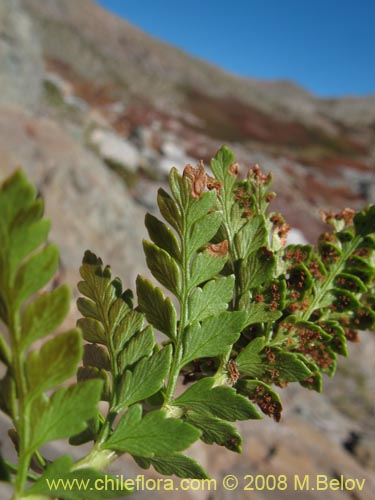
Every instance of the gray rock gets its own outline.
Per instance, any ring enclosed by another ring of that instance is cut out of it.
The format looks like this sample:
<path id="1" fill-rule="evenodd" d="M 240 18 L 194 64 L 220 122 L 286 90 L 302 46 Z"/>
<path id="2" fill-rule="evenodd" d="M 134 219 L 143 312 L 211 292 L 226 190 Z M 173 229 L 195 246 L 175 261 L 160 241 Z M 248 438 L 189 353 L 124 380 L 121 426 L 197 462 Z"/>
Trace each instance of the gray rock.
<path id="1" fill-rule="evenodd" d="M 49 71 L 48 70 L 45 74 L 44 79 L 45 82 L 50 84 L 56 88 L 59 92 L 60 94 L 64 96 L 72 94 L 73 90 L 72 84 L 66 80 L 56 73 Z"/>
<path id="2" fill-rule="evenodd" d="M 78 111 L 78 112 L 82 113 L 86 113 L 90 110 L 86 102 L 82 99 L 74 95 L 69 94 L 65 96 L 64 101 L 68 106 L 70 106 Z"/>
<path id="3" fill-rule="evenodd" d="M 150 178 L 157 180 L 163 180 L 167 178 L 172 167 L 176 167 L 181 173 L 186 164 L 190 164 L 194 165 L 198 162 L 194 158 L 187 156 L 182 149 L 179 149 L 177 145 L 173 152 L 172 147 L 163 151 L 174 153 L 171 155 L 161 155 L 153 149 L 149 148 L 145 148 L 141 153 L 142 159 L 142 168 Z"/>
<path id="4" fill-rule="evenodd" d="M 23 9 L 21 1 L 17 0 L 2 0 L 0 4 L 0 103 L 17 103 L 28 108 L 35 108 L 42 94 L 43 63 L 37 31 L 35 30 L 31 20 Z"/>
<path id="5" fill-rule="evenodd" d="M 169 157 L 160 157 L 156 165 L 155 165 L 158 170 L 163 176 L 167 177 L 172 167 L 177 167 L 180 171 L 182 166 L 182 162 L 174 160 Z"/>
<path id="6" fill-rule="evenodd" d="M 165 156 L 171 159 L 178 160 L 182 159 L 185 155 L 185 153 L 184 149 L 175 142 L 168 140 L 161 145 L 161 150 L 164 156 Z"/>
<path id="7" fill-rule="evenodd" d="M 137 202 L 144 206 L 148 210 L 155 212 L 157 209 L 157 192 L 155 187 L 155 183 L 148 181 L 150 180 L 142 179 L 137 184 L 134 190 L 134 196 Z"/>
<path id="8" fill-rule="evenodd" d="M 137 273 L 142 272 L 145 266 L 141 242 L 146 233 L 143 226 L 144 210 L 134 203 L 124 183 L 91 152 L 86 149 L 54 121 L 46 118 L 31 118 L 19 109 L 2 107 L 0 114 L 0 156 L 2 160 L 0 167 L 1 180 L 17 167 L 21 165 L 42 194 L 46 203 L 46 212 L 52 221 L 51 239 L 57 243 L 60 248 L 65 280 L 74 287 L 79 278 L 78 271 L 85 249 L 89 249 L 101 255 L 105 263 L 111 264 L 115 273 L 124 278 L 127 287 L 132 287 Z"/>
<path id="9" fill-rule="evenodd" d="M 167 156 L 161 156 L 155 166 L 162 175 L 166 177 L 169 173 L 172 167 L 176 167 L 181 173 L 187 164 L 195 165 L 197 163 L 195 159 L 186 155 L 184 155 L 178 158 Z"/>
<path id="10" fill-rule="evenodd" d="M 165 176 L 165 171 L 160 170 L 159 166 L 160 160 L 160 154 L 155 150 L 151 148 L 143 148 L 141 154 L 141 161 L 140 168 L 146 173 L 147 177 L 156 181 L 162 180 Z"/>
<path id="11" fill-rule="evenodd" d="M 131 143 L 115 133 L 107 130 L 99 129 L 95 129 L 91 134 L 89 140 L 90 145 L 97 150 L 100 156 L 107 161 L 112 162 L 121 167 L 125 170 L 135 174 L 141 162 L 139 150 Z"/>
<path id="12" fill-rule="evenodd" d="M 161 151 L 163 155 L 160 164 L 160 168 L 165 171 L 169 172 L 170 168 L 174 166 L 182 170 L 186 164 L 190 164 L 195 165 L 197 162 L 197 160 L 187 155 L 185 149 L 181 144 L 176 137 L 172 136 L 164 141 L 161 146 Z"/>
<path id="13" fill-rule="evenodd" d="M 304 235 L 302 231 L 296 228 L 292 228 L 288 234 L 287 240 L 287 244 L 300 244 L 304 245 L 308 244 L 308 242 Z"/>
<path id="14" fill-rule="evenodd" d="M 138 145 L 141 150 L 146 152 L 150 150 L 155 152 L 155 144 L 157 143 L 158 137 L 152 127 L 138 126 L 132 132 L 132 138 L 137 145 Z"/>

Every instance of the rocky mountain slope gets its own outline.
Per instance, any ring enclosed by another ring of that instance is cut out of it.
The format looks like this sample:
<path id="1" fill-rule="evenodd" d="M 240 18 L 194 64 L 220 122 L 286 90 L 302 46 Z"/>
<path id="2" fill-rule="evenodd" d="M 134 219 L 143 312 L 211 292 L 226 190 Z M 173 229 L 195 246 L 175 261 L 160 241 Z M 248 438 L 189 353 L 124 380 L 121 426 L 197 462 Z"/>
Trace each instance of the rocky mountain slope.
<path id="1" fill-rule="evenodd" d="M 318 215 L 319 209 L 359 208 L 369 201 L 374 201 L 375 94 L 366 98 L 320 99 L 289 82 L 266 82 L 238 78 L 150 37 L 128 23 L 106 12 L 91 0 L 2 0 L 0 4 L 0 175 L 1 179 L 21 164 L 46 199 L 46 212 L 52 220 L 52 238 L 61 248 L 60 278 L 75 288 L 80 261 L 86 248 L 98 252 L 131 287 L 137 273 L 145 271 L 140 239 L 145 236 L 143 220 L 146 210 L 156 211 L 156 188 L 165 184 L 170 166 L 182 167 L 199 159 L 208 161 L 223 141 L 233 148 L 244 171 L 255 162 L 272 171 L 278 196 L 274 207 L 283 212 L 291 226 L 303 231 L 303 237 L 312 242 L 323 228 Z M 280 425 L 269 420 L 243 425 L 244 455 L 238 456 L 201 445 L 195 446 L 191 453 L 218 479 L 226 474 L 327 473 L 331 478 L 341 474 L 368 479 L 364 492 L 326 492 L 326 498 L 371 498 L 370 476 L 375 467 L 374 448 L 374 340 L 365 334 L 362 343 L 351 347 L 351 360 L 341 360 L 336 378 L 326 382 L 325 395 L 319 396 L 295 386 L 284 391 L 285 414 Z M 229 494 L 219 488 L 216 493 L 187 492 L 183 498 L 247 498 L 242 490 Z M 115 472 L 134 476 L 141 471 L 133 464 L 120 461 Z M 262 491 L 248 497 L 263 499 L 274 498 L 274 493 Z M 0 420 L 1 442 L 7 443 L 5 436 L 9 423 Z M 319 492 L 309 492 L 303 498 L 321 498 Z M 73 304 L 69 323 L 74 323 L 76 313 Z M 57 445 L 46 452 L 52 457 L 57 451 Z"/>
<path id="2" fill-rule="evenodd" d="M 275 172 L 277 189 L 283 193 L 282 203 L 287 202 L 292 224 L 299 225 L 294 213 L 298 212 L 310 229 L 309 238 L 315 236 L 321 228 L 317 221 L 318 206 L 327 205 L 338 208 L 348 204 L 357 208 L 363 203 L 363 198 L 374 199 L 375 117 L 375 94 L 366 98 L 319 99 L 291 82 L 267 82 L 236 77 L 150 37 L 128 23 L 108 13 L 90 0 L 80 2 L 24 0 L 24 4 L 38 32 L 42 56 L 47 73 L 45 88 L 48 98 L 56 104 L 61 97 L 62 102 L 95 111 L 104 122 L 98 123 L 90 115 L 86 121 L 86 132 L 99 125 L 113 130 L 145 153 L 138 163 L 154 171 L 159 152 L 168 157 L 169 145 L 162 150 L 166 138 L 180 148 L 181 154 L 167 160 L 177 161 L 184 156 L 208 160 L 223 142 L 229 143 L 245 166 L 258 160 Z M 169 165 L 161 159 L 162 166 Z"/>

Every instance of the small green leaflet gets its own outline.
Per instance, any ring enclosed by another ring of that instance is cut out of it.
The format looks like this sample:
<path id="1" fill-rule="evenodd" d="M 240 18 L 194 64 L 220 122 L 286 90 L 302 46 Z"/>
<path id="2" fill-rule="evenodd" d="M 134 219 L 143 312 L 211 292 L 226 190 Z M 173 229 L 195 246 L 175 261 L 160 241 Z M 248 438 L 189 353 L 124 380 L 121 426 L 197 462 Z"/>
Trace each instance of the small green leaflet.
<path id="1" fill-rule="evenodd" d="M 113 336 L 116 348 L 116 351 L 121 351 L 126 343 L 137 333 L 143 328 L 144 322 L 144 316 L 139 312 L 135 310 L 131 310 L 131 311 L 124 315 L 122 319 L 118 321 L 114 321 L 117 325 L 115 329 L 113 324 L 112 327 Z"/>
<path id="2" fill-rule="evenodd" d="M 351 321 L 351 325 L 355 328 L 359 328 L 361 330 L 373 330 L 375 323 L 375 312 L 374 307 L 370 308 L 364 306 L 355 311 L 353 317 Z"/>
<path id="3" fill-rule="evenodd" d="M 189 207 L 187 213 L 187 224 L 189 228 L 197 221 L 203 217 L 213 208 L 216 198 L 216 193 L 213 189 L 212 191 L 202 193 L 198 199 L 189 198 Z"/>
<path id="4" fill-rule="evenodd" d="M 50 498 L 51 494 L 55 497 L 65 500 L 92 500 L 98 500 L 110 498 L 118 498 L 134 493 L 133 489 L 129 489 L 114 476 L 102 473 L 90 468 L 84 468 L 75 470 L 71 470 L 73 465 L 72 458 L 68 456 L 63 456 L 47 466 L 41 477 L 27 490 L 22 495 L 26 497 L 39 498 Z M 113 479 L 113 483 L 114 487 L 99 489 L 95 486 L 103 486 Z M 69 490 L 66 486 L 68 482 L 73 486 Z"/>
<path id="5" fill-rule="evenodd" d="M 189 259 L 198 250 L 215 236 L 220 226 L 222 219 L 222 214 L 218 212 L 214 212 L 206 215 L 194 223 L 191 230 L 190 236 L 188 242 L 188 253 Z"/>
<path id="6" fill-rule="evenodd" d="M 197 321 L 191 325 L 184 331 L 183 344 L 183 358 L 181 362 L 181 366 L 194 359 L 217 356 L 226 352 L 229 346 L 235 343 L 246 323 L 246 313 L 242 311 L 236 311 L 234 312 L 224 312 L 216 316 L 212 316 L 205 320 L 200 325 Z"/>
<path id="7" fill-rule="evenodd" d="M 238 391 L 251 399 L 257 404 L 263 412 L 272 417 L 278 422 L 281 418 L 282 406 L 279 394 L 273 390 L 270 386 L 259 380 L 239 379 L 236 385 Z"/>
<path id="8" fill-rule="evenodd" d="M 174 475 L 178 477 L 183 478 L 206 479 L 208 476 L 201 466 L 196 461 L 189 457 L 179 453 L 171 453 L 171 454 L 160 456 L 155 455 L 151 458 L 133 457 L 140 467 L 147 469 L 152 465 L 157 472 L 164 475 Z"/>
<path id="9" fill-rule="evenodd" d="M 147 319 L 155 328 L 164 333 L 169 337 L 173 339 L 176 334 L 177 317 L 175 309 L 170 299 L 165 297 L 161 289 L 155 286 L 148 280 L 139 275 L 136 282 L 139 306 L 140 310 L 145 314 Z"/>
<path id="10" fill-rule="evenodd" d="M 257 323 L 264 322 L 274 321 L 278 319 L 282 316 L 282 311 L 270 309 L 269 305 L 261 303 L 251 303 L 246 307 L 247 319 L 247 324 L 253 324 Z"/>
<path id="11" fill-rule="evenodd" d="M 320 326 L 312 322 L 308 321 L 298 321 L 298 318 L 295 316 L 289 316 L 283 323 L 284 327 L 279 326 L 277 334 L 273 337 L 271 345 L 283 344 L 287 338 L 291 339 L 295 342 L 299 342 L 299 333 L 297 332 L 304 333 L 306 330 L 314 333 L 320 341 L 330 342 L 331 338 L 331 335 L 327 334 Z"/>
<path id="12" fill-rule="evenodd" d="M 83 365 L 85 366 L 89 366 L 107 370 L 111 370 L 111 365 L 109 357 L 108 352 L 105 348 L 97 344 L 84 344 Z"/>
<path id="13" fill-rule="evenodd" d="M 233 296 L 234 280 L 234 275 L 226 277 L 222 277 L 214 279 L 208 282 L 201 288 L 198 287 L 194 289 L 189 298 L 189 312 L 191 322 L 203 320 L 210 316 L 219 314 L 227 309 L 229 303 Z"/>
<path id="14" fill-rule="evenodd" d="M 266 283 L 272 279 L 276 261 L 275 257 L 267 249 L 262 247 L 261 249 L 256 252 L 251 253 L 245 260 L 241 260 L 240 267 L 240 278 L 241 290 L 244 291 L 255 288 Z"/>
<path id="15" fill-rule="evenodd" d="M 75 329 L 59 335 L 43 344 L 40 351 L 32 351 L 27 358 L 27 375 L 30 394 L 30 398 L 38 395 L 50 389 L 63 382 L 71 376 L 75 374 L 77 366 L 82 356 L 82 342 L 80 332 Z"/>
<path id="16" fill-rule="evenodd" d="M 9 245 L 10 250 L 9 257 L 9 267 L 11 280 L 13 280 L 17 268 L 26 257 L 46 241 L 50 228 L 50 221 L 46 219 L 37 220 L 43 216 L 43 202 L 39 199 L 34 202 L 29 211 L 19 214 L 11 230 Z M 35 223 L 32 219 L 36 219 Z"/>
<path id="17" fill-rule="evenodd" d="M 208 444 L 212 444 L 215 443 L 228 449 L 236 452 L 241 453 L 242 449 L 241 445 L 242 443 L 242 438 L 234 426 L 225 421 L 215 417 L 192 412 L 188 412 L 186 416 L 186 421 L 190 423 L 202 431 L 201 440 Z"/>
<path id="18" fill-rule="evenodd" d="M 189 180 L 181 176 L 176 168 L 173 166 L 169 174 L 169 185 L 172 193 L 179 206 L 184 210 L 188 207 L 191 196 L 190 197 L 191 188 Z"/>
<path id="19" fill-rule="evenodd" d="M 244 350 L 240 352 L 236 359 L 237 366 L 240 372 L 257 378 L 262 377 L 262 375 L 271 371 L 277 370 L 279 379 L 286 382 L 292 382 L 306 379 L 313 374 L 300 359 L 297 355 L 292 353 L 282 352 L 276 349 L 274 351 L 275 357 L 275 361 L 268 361 L 266 356 L 261 353 L 265 345 L 265 341 L 264 337 L 259 337 L 249 343 Z"/>
<path id="20" fill-rule="evenodd" d="M 118 278 L 111 281 L 111 275 L 108 268 L 102 269 L 101 260 L 92 254 L 86 252 L 81 272 L 87 281 L 81 281 L 79 285 L 80 291 L 93 299 L 79 298 L 77 302 L 78 309 L 85 317 L 78 320 L 77 325 L 83 331 L 84 339 L 90 342 L 102 344 L 108 346 L 110 337 L 113 337 L 115 348 L 117 352 L 121 351 L 125 343 L 142 328 L 144 321 L 143 315 L 131 309 L 132 303 L 129 291 L 122 292 L 122 285 Z M 101 264 L 91 264 L 87 263 L 88 258 Z M 101 302 L 100 295 L 102 296 L 103 303 Z"/>
<path id="21" fill-rule="evenodd" d="M 144 240 L 143 242 L 143 246 L 146 257 L 147 265 L 155 278 L 163 285 L 174 294 L 178 297 L 181 287 L 181 279 L 179 267 L 177 266 L 176 262 L 166 251 L 151 243 Z"/>
<path id="22" fill-rule="evenodd" d="M 241 209 L 238 203 L 237 203 L 233 200 L 229 199 L 229 202 L 230 210 L 228 206 L 228 213 L 230 213 L 231 223 L 231 225 L 233 229 L 233 234 L 237 235 L 236 234 L 242 227 L 246 222 L 244 218 L 243 217 L 243 209 Z"/>
<path id="23" fill-rule="evenodd" d="M 84 339 L 89 342 L 102 344 L 107 346 L 107 340 L 103 325 L 98 321 L 94 319 L 90 318 L 80 318 L 77 322 L 77 326 L 82 330 Z"/>
<path id="24" fill-rule="evenodd" d="M 110 307 L 108 312 L 108 316 L 109 322 L 111 326 L 111 333 L 115 332 L 116 329 L 127 315 L 129 313 L 133 310 L 133 293 L 129 288 L 121 293 L 113 302 Z M 122 291 L 122 284 L 121 289 Z"/>
<path id="25" fill-rule="evenodd" d="M 303 299 L 304 292 L 312 288 L 313 284 L 313 279 L 310 272 L 304 264 L 297 264 L 289 269 L 288 288 L 297 290 L 300 294 L 299 297 Z"/>
<path id="26" fill-rule="evenodd" d="M 122 418 L 118 424 L 115 430 L 105 444 L 105 448 L 129 453 L 135 456 L 151 458 L 155 455 L 162 455 L 171 453 L 181 451 L 187 448 L 200 437 L 200 431 L 192 426 L 184 422 L 180 419 L 168 418 L 165 410 L 161 410 L 153 411 L 147 414 L 142 419 L 142 409 L 141 405 L 135 405 L 130 408 Z"/>
<path id="27" fill-rule="evenodd" d="M 262 358 L 260 354 L 263 349 L 265 345 L 265 337 L 258 337 L 249 343 L 238 355 L 236 359 L 236 363 L 238 368 L 240 372 L 251 375 L 256 377 L 263 375 L 264 369 Z"/>
<path id="28" fill-rule="evenodd" d="M 105 309 L 115 300 L 118 295 L 118 291 L 115 283 L 111 282 L 111 272 L 109 266 L 103 267 L 103 261 L 88 249 L 84 255 L 83 262 L 80 268 L 80 274 L 84 281 L 80 281 L 78 284 L 79 291 L 84 295 L 95 302 L 101 302 Z"/>
<path id="29" fill-rule="evenodd" d="M 215 156 L 211 161 L 211 169 L 217 179 L 224 183 L 227 180 L 231 178 L 233 179 L 233 184 L 236 179 L 235 176 L 231 176 L 228 171 L 229 167 L 234 163 L 235 159 L 233 152 L 226 146 L 222 146 L 218 151 Z"/>
<path id="30" fill-rule="evenodd" d="M 291 266 L 301 263 L 303 261 L 306 265 L 310 262 L 313 255 L 314 248 L 312 245 L 294 244 L 290 244 L 283 248 L 283 258 L 288 268 Z M 314 254 L 314 258 L 316 257 Z"/>
<path id="31" fill-rule="evenodd" d="M 279 374 L 278 379 L 283 382 L 294 382 L 301 381 L 305 380 L 312 375 L 312 373 L 301 358 L 297 354 L 288 352 L 280 352 L 276 354 L 275 367 Z M 270 363 L 268 368 L 272 370 L 273 368 L 273 363 Z"/>
<path id="32" fill-rule="evenodd" d="M 329 269 L 330 265 L 335 263 L 341 260 L 342 254 L 342 249 L 336 244 L 330 242 L 324 241 L 319 243 L 319 252 L 323 262 L 326 268 Z"/>
<path id="33" fill-rule="evenodd" d="M 29 182 L 25 174 L 22 170 L 18 169 L 0 185 L 0 211 L 2 215 L 0 225 L 10 225 L 17 214 L 22 211 L 27 210 L 34 200 L 36 193 L 35 187 Z"/>
<path id="34" fill-rule="evenodd" d="M 82 297 L 77 298 L 77 307 L 79 311 L 84 317 L 97 320 L 100 321 L 101 319 L 101 313 L 98 307 L 98 306 L 93 300 Z"/>
<path id="35" fill-rule="evenodd" d="M 173 406 L 178 406 L 198 413 L 202 415 L 214 416 L 226 420 L 231 421 L 253 419 L 259 419 L 260 416 L 254 405 L 246 398 L 236 393 L 234 388 L 227 386 L 220 386 L 212 387 L 216 380 L 212 377 L 207 377 L 195 383 L 173 402 Z"/>
<path id="36" fill-rule="evenodd" d="M 371 250 L 375 250 L 375 233 L 374 231 L 373 235 L 367 235 L 360 244 L 359 247 L 359 248 L 363 248 Z"/>
<path id="37" fill-rule="evenodd" d="M 247 223 L 243 225 L 241 229 L 235 236 L 235 244 L 239 258 L 245 258 L 252 253 L 257 251 L 261 247 L 266 246 L 267 242 L 267 231 L 265 223 L 265 217 L 262 215 L 254 215 Z"/>
<path id="38" fill-rule="evenodd" d="M 31 413 L 33 416 L 33 423 L 30 447 L 29 452 L 34 451 L 47 442 L 70 437 L 81 432 L 86 428 L 88 420 L 96 417 L 99 408 L 97 408 L 102 388 L 102 382 L 98 380 L 83 381 L 68 388 L 63 388 L 59 389 L 49 398 L 43 395 L 33 401 L 31 409 Z"/>
<path id="39" fill-rule="evenodd" d="M 155 343 L 152 327 L 148 326 L 142 331 L 137 334 L 128 342 L 124 348 L 120 353 L 118 358 L 119 362 L 120 369 L 122 372 L 126 368 L 131 366 L 142 358 L 148 356 L 152 353 Z"/>
<path id="40" fill-rule="evenodd" d="M 191 289 L 212 278 L 216 276 L 222 269 L 224 265 L 227 260 L 227 256 L 221 256 L 211 255 L 208 251 L 204 251 L 197 254 L 193 261 L 191 271 L 191 279 L 189 284 Z"/>
<path id="41" fill-rule="evenodd" d="M 365 285 L 357 276 L 347 273 L 341 273 L 336 276 L 334 283 L 337 288 L 343 288 L 348 290 L 354 293 L 363 293 L 367 291 L 367 287 Z"/>
<path id="42" fill-rule="evenodd" d="M 321 393 L 323 388 L 322 375 L 320 370 L 317 364 L 311 360 L 307 359 L 302 355 L 299 355 L 299 357 L 308 368 L 311 372 L 311 376 L 308 379 L 299 381 L 300 385 L 307 388 L 314 390 L 319 393 Z"/>
<path id="43" fill-rule="evenodd" d="M 52 278 L 58 268 L 58 261 L 59 255 L 57 247 L 54 245 L 50 244 L 28 259 L 18 270 L 16 274 L 13 292 L 15 296 L 15 303 L 17 307 L 21 306 L 25 300 L 29 298 L 46 285 Z"/>
<path id="44" fill-rule="evenodd" d="M 50 228 L 50 222 L 46 219 L 42 219 L 43 215 L 44 207 L 43 201 L 39 198 L 35 200 L 36 192 L 35 187 L 29 182 L 22 170 L 18 170 L 1 185 L 0 196 L 0 211 L 1 215 L 0 226 L 0 239 L 1 243 L 0 254 L 0 281 L 7 286 L 13 286 L 15 275 L 20 264 L 27 256 L 45 242 Z M 41 279 L 41 276 L 34 276 L 35 280 Z M 25 266 L 20 267 L 26 272 Z M 21 297 L 20 305 L 24 299 Z"/>
<path id="45" fill-rule="evenodd" d="M 180 234 L 182 233 L 181 225 L 182 223 L 182 218 L 180 210 L 177 204 L 166 191 L 161 188 L 158 190 L 157 201 L 160 212 L 167 222 Z"/>
<path id="46" fill-rule="evenodd" d="M 21 323 L 22 337 L 22 344 L 24 348 L 31 344 L 35 341 L 48 335 L 54 331 L 62 322 L 68 313 L 70 305 L 70 289 L 66 286 L 62 286 L 50 292 L 45 293 L 27 306 L 23 315 Z"/>
<path id="47" fill-rule="evenodd" d="M 272 389 L 269 385 L 263 382 L 258 380 L 240 379 L 236 385 L 240 392 L 248 396 L 252 396 L 256 395 L 260 388 L 264 389 L 265 392 L 269 393 L 274 401 L 278 402 L 281 407 L 281 402 L 279 394 Z"/>
<path id="48" fill-rule="evenodd" d="M 84 366 L 78 368 L 77 373 L 77 380 L 80 382 L 91 380 L 100 380 L 103 384 L 103 388 L 102 393 L 100 399 L 103 401 L 110 401 L 111 397 L 111 380 L 108 371 L 102 368 L 98 368 L 93 366 Z"/>
<path id="49" fill-rule="evenodd" d="M 354 225 L 357 233 L 362 236 L 365 236 L 375 232 L 375 205 L 373 205 L 368 208 L 356 214 L 354 218 Z"/>
<path id="50" fill-rule="evenodd" d="M 347 341 L 344 330 L 340 324 L 336 321 L 333 320 L 322 323 L 321 327 L 332 336 L 329 344 L 333 351 L 341 355 L 346 357 L 348 356 Z"/>
<path id="51" fill-rule="evenodd" d="M 353 255 L 346 261 L 344 269 L 345 271 L 358 277 L 363 281 L 363 283 L 367 284 L 371 283 L 371 279 L 375 276 L 375 267 L 369 262 L 357 255 Z"/>
<path id="52" fill-rule="evenodd" d="M 132 291 L 128 290 L 123 291 L 120 278 L 112 278 L 109 266 L 103 267 L 102 260 L 90 251 L 86 251 L 80 271 L 81 275 L 84 280 L 78 283 L 79 290 L 86 298 L 80 297 L 77 302 L 78 308 L 84 317 L 78 321 L 78 325 L 82 330 L 86 341 L 103 344 L 108 347 L 113 338 L 113 348 L 118 352 L 122 350 L 124 344 L 142 328 L 144 319 L 140 313 L 133 311 Z"/>
<path id="53" fill-rule="evenodd" d="M 341 289 L 337 289 L 331 288 L 330 292 L 334 297 L 333 303 L 337 311 L 340 312 L 347 310 L 357 310 L 361 306 L 360 302 L 354 294 L 346 290 Z"/>
<path id="54" fill-rule="evenodd" d="M 162 386 L 165 378 L 169 372 L 172 353 L 172 346 L 168 345 L 148 358 L 141 359 L 136 365 L 133 371 L 126 370 L 122 377 L 119 392 L 119 402 L 116 407 L 116 411 L 120 411 L 124 409 L 128 406 L 149 397 L 157 392 Z"/>
<path id="55" fill-rule="evenodd" d="M 181 254 L 178 242 L 172 231 L 162 222 L 154 216 L 148 213 L 147 213 L 145 217 L 145 224 L 151 239 L 156 245 L 164 250 L 169 254 L 177 261 L 179 261 L 181 257 Z"/>

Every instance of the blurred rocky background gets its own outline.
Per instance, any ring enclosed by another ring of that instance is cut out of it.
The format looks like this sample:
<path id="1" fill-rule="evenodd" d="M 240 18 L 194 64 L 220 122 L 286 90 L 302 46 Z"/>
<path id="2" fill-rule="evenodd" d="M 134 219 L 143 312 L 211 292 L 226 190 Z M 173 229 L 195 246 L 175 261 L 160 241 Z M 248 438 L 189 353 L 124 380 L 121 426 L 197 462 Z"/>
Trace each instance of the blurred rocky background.
<path id="1" fill-rule="evenodd" d="M 0 179 L 4 178 L 21 165 L 45 198 L 47 215 L 53 220 L 51 238 L 59 245 L 61 252 L 60 280 L 68 282 L 77 297 L 78 270 L 84 250 L 88 248 L 99 254 L 131 288 L 138 273 L 146 271 L 141 242 L 145 234 L 143 219 L 146 211 L 156 212 L 156 191 L 159 186 L 166 187 L 168 170 L 202 159 L 207 163 L 224 142 L 234 150 L 244 173 L 255 162 L 274 174 L 274 190 L 279 194 L 273 206 L 282 212 L 294 229 L 293 240 L 313 242 L 324 228 L 319 218 L 319 209 L 337 210 L 349 206 L 358 210 L 369 202 L 375 202 L 375 94 L 365 98 L 320 99 L 289 81 L 266 82 L 236 77 L 150 37 L 125 21 L 106 12 L 92 0 L 0 0 Z M 337 499 L 371 499 L 374 486 L 370 479 L 375 469 L 374 372 L 375 345 L 370 333 L 364 333 L 361 343 L 350 346 L 350 360 L 340 359 L 337 376 L 332 380 L 326 379 L 323 396 L 292 385 L 282 392 L 284 407 L 282 422 L 277 424 L 268 419 L 241 425 L 244 441 L 243 456 L 200 444 L 193 446 L 192 454 L 218 481 L 226 474 L 306 474 L 366 478 L 364 491 L 286 492 L 227 492 L 219 486 L 216 492 L 180 492 L 177 498 L 227 499 L 260 499 L 293 497 Z M 133 477 L 143 471 L 125 459 L 115 464 L 112 470 Z M 0 438 L 3 451 L 12 455 L 6 436 L 9 423 L 0 417 Z M 139 498 L 175 498 L 171 492 L 138 493 Z M 46 451 L 52 458 L 59 448 L 57 444 Z M 77 315 L 72 303 L 71 324 Z M 0 486 L 6 499 L 5 487 Z"/>

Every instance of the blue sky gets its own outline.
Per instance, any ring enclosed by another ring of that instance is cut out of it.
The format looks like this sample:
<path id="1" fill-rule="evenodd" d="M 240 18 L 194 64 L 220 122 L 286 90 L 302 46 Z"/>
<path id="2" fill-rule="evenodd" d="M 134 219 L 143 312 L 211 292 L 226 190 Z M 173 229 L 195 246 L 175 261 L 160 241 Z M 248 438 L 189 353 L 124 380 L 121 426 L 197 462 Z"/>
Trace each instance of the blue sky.
<path id="1" fill-rule="evenodd" d="M 326 97 L 346 95 L 366 95 L 375 92 L 375 0 L 239 0 L 235 1 L 211 0 L 97 0 L 98 3 L 137 26 L 149 34 L 178 47 L 189 53 L 239 75 L 264 79 L 287 79 L 292 80 L 318 95 Z"/>

